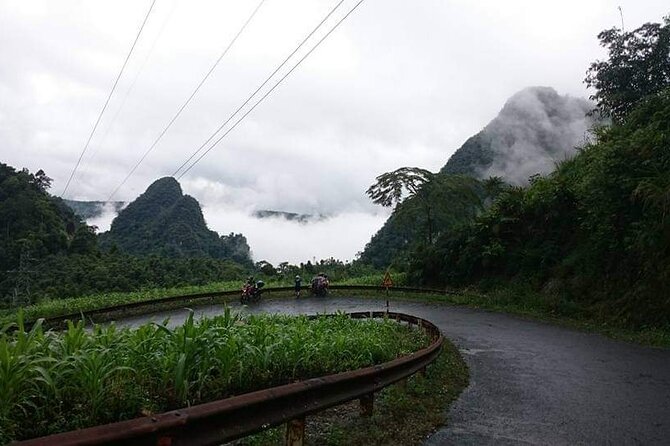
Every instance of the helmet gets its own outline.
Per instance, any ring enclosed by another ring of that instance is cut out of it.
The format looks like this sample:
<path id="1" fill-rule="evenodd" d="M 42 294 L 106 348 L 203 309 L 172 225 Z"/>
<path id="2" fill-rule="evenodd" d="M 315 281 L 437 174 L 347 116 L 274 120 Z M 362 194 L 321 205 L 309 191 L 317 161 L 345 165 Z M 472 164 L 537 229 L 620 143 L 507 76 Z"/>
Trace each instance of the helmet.
<path id="1" fill-rule="evenodd" d="M 261 280 L 260 280 L 256 282 L 256 287 L 260 289 L 261 288 L 266 284 Z"/>
<path id="2" fill-rule="evenodd" d="M 299 275 L 296 275 L 295 278 L 295 280 L 300 280 L 301 279 Z"/>

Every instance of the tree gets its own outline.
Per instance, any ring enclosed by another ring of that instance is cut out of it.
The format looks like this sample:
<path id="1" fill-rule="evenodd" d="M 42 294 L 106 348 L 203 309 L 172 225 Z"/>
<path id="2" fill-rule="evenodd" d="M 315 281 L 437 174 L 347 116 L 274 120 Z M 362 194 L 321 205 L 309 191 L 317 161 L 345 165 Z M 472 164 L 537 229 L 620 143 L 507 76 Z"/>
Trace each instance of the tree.
<path id="1" fill-rule="evenodd" d="M 255 264 L 256 269 L 262 273 L 267 276 L 275 276 L 277 273 L 277 271 L 271 263 L 265 260 L 261 260 Z"/>
<path id="2" fill-rule="evenodd" d="M 392 207 L 397 208 L 397 205 L 405 200 L 404 194 L 407 194 L 407 198 L 415 197 L 419 200 L 427 218 L 427 230 L 428 242 L 432 243 L 433 224 L 432 223 L 432 206 L 426 194 L 421 192 L 425 190 L 424 186 L 434 178 L 435 174 L 427 170 L 415 167 L 403 167 L 394 171 L 385 173 L 376 178 L 376 183 L 369 187 L 366 192 L 370 197 L 374 203 L 387 207 Z"/>
<path id="3" fill-rule="evenodd" d="M 375 178 L 377 182 L 368 188 L 366 192 L 370 197 L 374 203 L 387 207 L 392 207 L 403 201 L 403 195 L 407 192 L 410 196 L 414 196 L 418 194 L 422 186 L 433 178 L 434 174 L 427 170 L 415 167 L 403 167 L 394 171 L 385 173 Z"/>
<path id="4" fill-rule="evenodd" d="M 43 192 L 45 192 L 51 187 L 52 179 L 46 175 L 46 173 L 40 168 L 34 175 L 34 184 Z"/>
<path id="5" fill-rule="evenodd" d="M 610 55 L 607 60 L 593 62 L 587 72 L 586 85 L 597 90 L 590 98 L 596 101 L 601 112 L 616 122 L 621 122 L 631 110 L 646 97 L 670 87 L 670 16 L 664 18 L 664 23 L 647 23 L 632 31 L 627 32 L 614 28 L 603 31 L 598 35 L 601 46 L 606 47 Z"/>
<path id="6" fill-rule="evenodd" d="M 410 224 L 415 225 L 425 218 L 426 236 L 428 244 L 432 244 L 435 235 L 441 231 L 446 230 L 463 220 L 467 220 L 476 214 L 481 206 L 481 198 L 478 192 L 479 182 L 473 178 L 457 175 L 435 174 L 423 169 L 411 167 L 405 167 L 377 176 L 377 182 L 368 189 L 367 193 L 375 203 L 388 207 L 394 206 L 394 216 L 400 221 L 404 220 Z"/>

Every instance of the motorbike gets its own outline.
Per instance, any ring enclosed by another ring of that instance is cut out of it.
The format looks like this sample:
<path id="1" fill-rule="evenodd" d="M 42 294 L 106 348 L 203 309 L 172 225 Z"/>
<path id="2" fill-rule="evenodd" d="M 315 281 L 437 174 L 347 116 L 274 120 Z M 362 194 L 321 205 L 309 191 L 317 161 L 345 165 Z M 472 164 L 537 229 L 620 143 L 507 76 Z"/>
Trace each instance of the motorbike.
<path id="1" fill-rule="evenodd" d="M 259 302 L 261 300 L 262 290 L 265 282 L 259 281 L 254 284 L 246 283 L 242 288 L 240 302 L 242 305 Z"/>
<path id="2" fill-rule="evenodd" d="M 322 297 L 328 295 L 328 289 L 329 281 L 327 277 L 320 275 L 313 278 L 311 282 L 311 291 L 313 295 Z"/>

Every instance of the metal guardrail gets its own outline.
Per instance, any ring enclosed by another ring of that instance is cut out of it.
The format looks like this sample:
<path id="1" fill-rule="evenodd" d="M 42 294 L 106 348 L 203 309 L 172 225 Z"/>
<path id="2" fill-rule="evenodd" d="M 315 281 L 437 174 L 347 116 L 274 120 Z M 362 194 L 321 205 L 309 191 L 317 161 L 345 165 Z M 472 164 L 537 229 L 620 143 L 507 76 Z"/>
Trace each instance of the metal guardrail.
<path id="1" fill-rule="evenodd" d="M 252 434 L 267 428 L 289 422 L 304 429 L 304 416 L 359 398 L 371 412 L 374 392 L 423 370 L 438 357 L 444 340 L 438 328 L 429 321 L 408 314 L 389 312 L 357 312 L 349 314 L 353 318 L 375 318 L 388 317 L 420 327 L 428 333 L 432 340 L 429 346 L 412 354 L 378 365 L 356 370 L 312 379 L 249 393 L 242 395 L 156 415 L 43 437 L 16 443 L 15 446 L 37 446 L 150 445 L 165 446 L 194 445 L 216 445 Z"/>
<path id="2" fill-rule="evenodd" d="M 156 299 L 134 302 L 91 310 L 87 310 L 48 318 L 45 318 L 44 322 L 47 326 L 54 327 L 61 325 L 69 320 L 74 321 L 82 319 L 94 319 L 95 316 L 105 315 L 139 309 L 141 308 L 180 302 L 186 304 L 208 299 L 210 300 L 234 297 L 239 298 L 241 290 L 231 290 L 229 291 L 223 291 L 174 296 Z M 435 294 L 458 294 L 456 291 L 421 288 L 399 287 L 389 287 L 388 292 L 401 292 Z M 372 291 L 385 291 L 388 289 L 381 286 L 359 285 L 330 285 L 329 290 Z M 263 289 L 263 294 L 277 292 L 292 292 L 295 288 L 291 286 L 284 287 L 269 287 Z"/>

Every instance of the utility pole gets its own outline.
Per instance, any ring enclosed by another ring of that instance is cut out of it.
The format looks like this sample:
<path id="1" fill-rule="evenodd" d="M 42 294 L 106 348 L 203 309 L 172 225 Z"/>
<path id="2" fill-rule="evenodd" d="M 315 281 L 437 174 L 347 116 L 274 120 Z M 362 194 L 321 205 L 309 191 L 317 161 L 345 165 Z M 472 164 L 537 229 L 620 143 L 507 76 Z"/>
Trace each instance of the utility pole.
<path id="1" fill-rule="evenodd" d="M 624 20 L 623 16 L 622 7 L 620 6 L 618 6 L 618 9 L 620 13 L 621 21 L 621 27 L 622 33 L 625 32 L 624 24 Z"/>
<path id="2" fill-rule="evenodd" d="M 30 275 L 36 271 L 30 270 L 30 266 L 32 261 L 28 249 L 24 246 L 21 251 L 18 269 L 6 272 L 16 274 L 15 285 L 12 296 L 11 306 L 15 307 L 18 306 L 27 305 L 31 304 L 30 287 L 31 280 Z"/>

